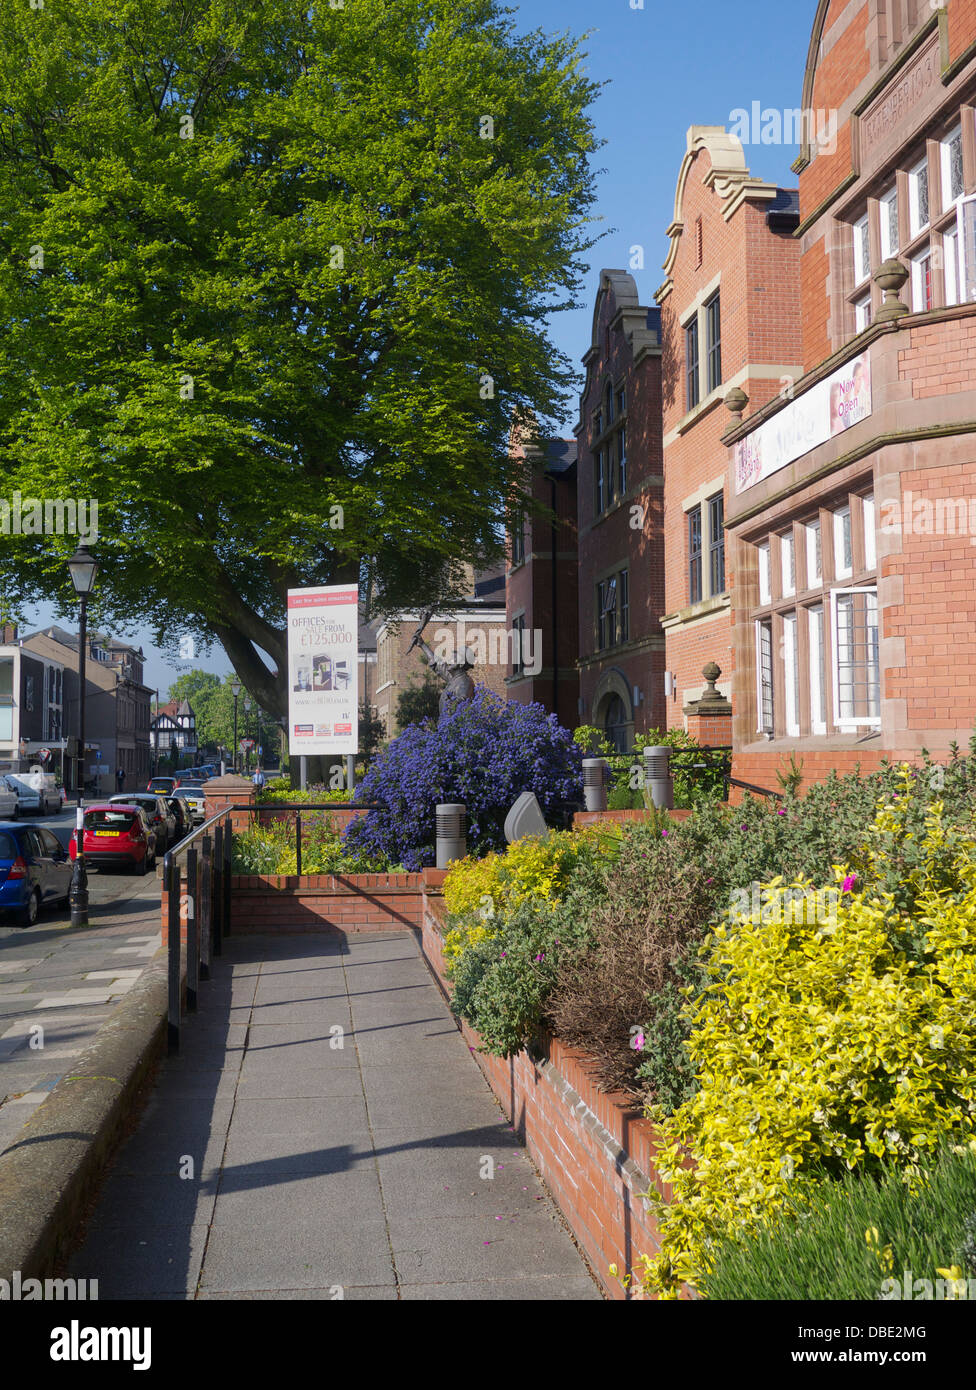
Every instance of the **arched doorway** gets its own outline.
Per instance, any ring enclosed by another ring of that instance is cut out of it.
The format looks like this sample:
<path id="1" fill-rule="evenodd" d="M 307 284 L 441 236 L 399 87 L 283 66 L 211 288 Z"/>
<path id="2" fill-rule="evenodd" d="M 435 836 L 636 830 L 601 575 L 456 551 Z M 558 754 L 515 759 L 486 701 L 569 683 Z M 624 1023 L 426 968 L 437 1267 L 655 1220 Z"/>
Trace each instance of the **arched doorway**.
<path id="1" fill-rule="evenodd" d="M 619 694 L 611 694 L 604 702 L 602 726 L 608 741 L 617 753 L 625 753 L 629 751 L 629 735 L 630 727 L 627 711 Z"/>

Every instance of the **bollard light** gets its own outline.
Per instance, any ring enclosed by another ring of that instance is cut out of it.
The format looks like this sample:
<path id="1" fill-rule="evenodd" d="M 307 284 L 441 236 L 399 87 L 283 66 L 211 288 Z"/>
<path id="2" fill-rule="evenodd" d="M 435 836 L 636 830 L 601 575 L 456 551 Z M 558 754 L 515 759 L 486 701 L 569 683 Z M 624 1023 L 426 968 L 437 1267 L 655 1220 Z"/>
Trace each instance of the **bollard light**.
<path id="1" fill-rule="evenodd" d="M 670 766 L 671 748 L 665 745 L 644 748 L 644 765 L 645 787 L 650 793 L 651 801 L 654 806 L 666 809 L 672 809 L 674 804 L 673 783 Z"/>
<path id="2" fill-rule="evenodd" d="M 436 806 L 435 814 L 436 836 L 436 869 L 447 869 L 451 861 L 465 858 L 467 853 L 466 838 L 466 805 L 458 803 L 445 803 Z"/>
<path id="3" fill-rule="evenodd" d="M 607 779 L 608 765 L 605 759 L 599 758 L 583 759 L 583 773 L 585 808 L 587 812 L 601 812 L 607 810 Z"/>

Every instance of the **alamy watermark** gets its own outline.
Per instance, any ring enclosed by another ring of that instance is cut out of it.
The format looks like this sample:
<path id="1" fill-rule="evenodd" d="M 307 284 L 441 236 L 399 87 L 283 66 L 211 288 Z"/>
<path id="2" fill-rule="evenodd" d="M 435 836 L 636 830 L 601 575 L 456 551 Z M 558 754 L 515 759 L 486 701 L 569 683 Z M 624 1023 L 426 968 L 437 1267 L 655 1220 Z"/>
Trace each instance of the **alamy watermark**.
<path id="1" fill-rule="evenodd" d="M 76 534 L 82 542 L 95 542 L 98 538 L 98 499 L 47 498 L 25 497 L 17 489 L 10 499 L 0 498 L 0 535 L 51 535 Z"/>
<path id="2" fill-rule="evenodd" d="M 954 1268 L 936 1271 L 940 1277 L 935 1279 L 923 1278 L 916 1279 L 910 1270 L 905 1270 L 901 1278 L 891 1277 L 883 1280 L 878 1298 L 884 1301 L 900 1300 L 923 1301 L 976 1301 L 976 1279 L 965 1277 L 960 1269 Z"/>
<path id="3" fill-rule="evenodd" d="M 735 108 L 729 114 L 729 133 L 736 136 L 743 145 L 800 145 L 804 147 L 816 146 L 819 151 L 831 155 L 837 150 L 838 110 L 827 108 L 763 108 L 759 100 L 754 100 L 749 108 Z"/>
<path id="4" fill-rule="evenodd" d="M 968 537 L 969 545 L 976 545 L 976 497 L 918 496 L 907 489 L 903 499 L 891 499 L 882 503 L 879 509 L 879 533 L 884 534 L 955 536 Z"/>
<path id="5" fill-rule="evenodd" d="M 460 619 L 454 627 L 444 626 L 435 630 L 432 646 L 434 655 L 449 666 L 459 664 L 464 657 L 469 664 L 481 666 L 491 665 L 512 666 L 517 673 L 532 676 L 538 675 L 542 669 L 542 633 L 540 629 L 506 629 L 499 625 L 487 628 L 469 627 Z"/>
<path id="6" fill-rule="evenodd" d="M 60 1279 L 50 1278 L 41 1279 L 34 1277 L 23 1278 L 20 1270 L 13 1270 L 10 1280 L 0 1278 L 0 1301 L 98 1301 L 98 1280 L 67 1278 Z"/>
<path id="7" fill-rule="evenodd" d="M 763 887 L 755 881 L 750 887 L 737 889 L 730 894 L 730 915 L 749 918 L 758 923 L 775 924 L 794 923 L 800 925 L 820 925 L 835 923 L 845 888 Z"/>

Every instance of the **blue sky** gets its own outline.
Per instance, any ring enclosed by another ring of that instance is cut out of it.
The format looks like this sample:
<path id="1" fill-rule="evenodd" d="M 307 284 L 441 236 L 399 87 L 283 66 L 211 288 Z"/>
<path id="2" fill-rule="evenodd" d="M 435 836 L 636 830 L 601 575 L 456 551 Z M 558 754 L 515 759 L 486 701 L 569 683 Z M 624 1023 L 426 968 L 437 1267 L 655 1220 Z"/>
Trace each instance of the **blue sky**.
<path id="1" fill-rule="evenodd" d="M 595 158 L 597 199 L 594 211 L 608 235 L 592 249 L 583 309 L 554 316 L 552 340 L 577 364 L 589 345 L 593 301 L 602 267 L 630 269 L 630 246 L 644 247 L 644 270 L 632 269 L 642 302 L 652 307 L 669 245 L 665 232 L 673 217 L 676 180 L 691 124 L 728 126 L 735 109 L 792 109 L 800 106 L 804 71 L 816 5 L 814 0 L 750 0 L 734 5 L 722 0 L 690 0 L 686 3 L 643 0 L 644 9 L 631 9 L 629 0 L 525 0 L 518 8 L 518 28 L 588 33 L 586 70 L 592 81 L 610 80 L 592 109 L 598 133 L 607 142 Z M 746 162 L 756 176 L 794 188 L 797 180 L 791 169 L 799 147 L 756 144 L 745 147 Z M 568 435 L 576 417 L 563 422 Z"/>
<path id="2" fill-rule="evenodd" d="M 722 0 L 697 0 L 686 4 L 643 0 L 644 9 L 632 8 L 628 0 L 525 0 L 513 6 L 517 28 L 589 35 L 585 68 L 593 81 L 609 81 L 592 109 L 598 133 L 606 142 L 595 159 L 597 200 L 592 212 L 607 235 L 593 249 L 581 309 L 554 316 L 552 340 L 577 365 L 589 345 L 593 300 L 602 267 L 630 268 L 630 247 L 643 246 L 644 270 L 633 270 L 642 302 L 650 305 L 663 278 L 662 265 L 669 246 L 665 231 L 672 219 L 675 184 L 690 124 L 728 125 L 736 108 L 791 109 L 800 105 L 803 74 L 816 0 L 750 0 L 734 5 Z M 179 667 L 152 648 L 147 631 L 119 635 L 147 650 L 146 683 L 165 692 L 183 668 L 198 667 L 224 674 L 231 668 L 220 647 Z M 796 147 L 757 144 L 746 147 L 746 160 L 755 175 L 790 187 L 796 184 L 790 166 L 798 152 Z M 23 630 L 50 623 L 53 611 L 37 608 Z M 562 422 L 568 435 L 576 416 Z"/>

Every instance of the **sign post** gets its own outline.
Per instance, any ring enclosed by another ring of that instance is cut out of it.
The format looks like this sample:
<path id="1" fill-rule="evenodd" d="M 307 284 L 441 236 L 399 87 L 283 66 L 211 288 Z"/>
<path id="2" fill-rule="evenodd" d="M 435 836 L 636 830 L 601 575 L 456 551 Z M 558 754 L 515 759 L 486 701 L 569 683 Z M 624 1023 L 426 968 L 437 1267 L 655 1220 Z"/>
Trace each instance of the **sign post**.
<path id="1" fill-rule="evenodd" d="M 357 754 L 358 742 L 358 587 L 340 585 L 288 590 L 289 754 L 303 759 L 303 786 L 305 782 L 304 758 L 311 756 L 340 757 Z"/>

